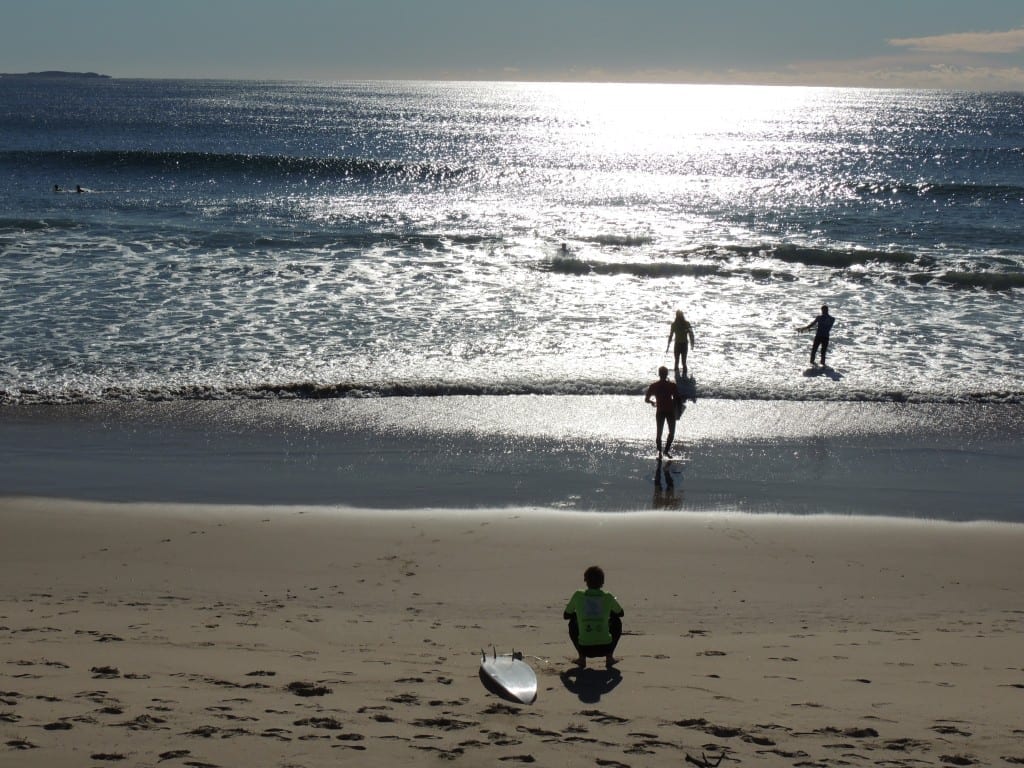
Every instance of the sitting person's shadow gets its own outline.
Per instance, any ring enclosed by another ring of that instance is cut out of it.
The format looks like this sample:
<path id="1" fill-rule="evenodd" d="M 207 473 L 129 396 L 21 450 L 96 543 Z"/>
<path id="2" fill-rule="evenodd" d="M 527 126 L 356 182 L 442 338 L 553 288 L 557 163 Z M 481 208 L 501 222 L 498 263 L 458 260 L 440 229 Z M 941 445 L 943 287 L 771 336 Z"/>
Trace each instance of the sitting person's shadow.
<path id="1" fill-rule="evenodd" d="M 598 703 L 602 696 L 610 692 L 619 685 L 622 680 L 622 674 L 616 669 L 607 669 L 581 668 L 577 667 L 561 673 L 560 678 L 566 689 L 577 696 L 583 703 Z"/>

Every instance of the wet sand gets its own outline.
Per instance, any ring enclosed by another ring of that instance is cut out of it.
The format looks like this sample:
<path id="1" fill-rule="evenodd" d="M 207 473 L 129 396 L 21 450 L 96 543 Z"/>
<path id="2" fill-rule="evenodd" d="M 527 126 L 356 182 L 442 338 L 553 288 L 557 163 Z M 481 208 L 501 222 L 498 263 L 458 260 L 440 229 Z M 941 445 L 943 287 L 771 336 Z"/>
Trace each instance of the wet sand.
<path id="1" fill-rule="evenodd" d="M 0 495 L 57 497 L 110 501 L 359 506 L 385 509 L 542 507 L 586 511 L 632 511 L 665 508 L 682 512 L 723 510 L 793 514 L 832 514 L 1024 522 L 1024 410 L 1018 406 L 698 400 L 689 404 L 677 430 L 676 461 L 659 467 L 655 461 L 653 414 L 638 397 L 464 397 L 142 403 L 4 408 L 0 422 Z"/>

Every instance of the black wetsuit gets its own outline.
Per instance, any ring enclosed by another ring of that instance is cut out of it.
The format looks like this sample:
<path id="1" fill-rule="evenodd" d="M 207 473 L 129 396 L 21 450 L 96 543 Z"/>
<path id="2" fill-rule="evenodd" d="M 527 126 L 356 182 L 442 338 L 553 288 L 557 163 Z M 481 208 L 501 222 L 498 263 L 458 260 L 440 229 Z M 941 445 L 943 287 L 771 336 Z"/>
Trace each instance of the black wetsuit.
<path id="1" fill-rule="evenodd" d="M 812 346 L 810 361 L 813 365 L 815 356 L 820 347 L 820 354 L 821 364 L 824 366 L 829 343 L 831 329 L 836 319 L 828 314 L 824 313 L 815 318 L 812 324 L 816 331 Z"/>

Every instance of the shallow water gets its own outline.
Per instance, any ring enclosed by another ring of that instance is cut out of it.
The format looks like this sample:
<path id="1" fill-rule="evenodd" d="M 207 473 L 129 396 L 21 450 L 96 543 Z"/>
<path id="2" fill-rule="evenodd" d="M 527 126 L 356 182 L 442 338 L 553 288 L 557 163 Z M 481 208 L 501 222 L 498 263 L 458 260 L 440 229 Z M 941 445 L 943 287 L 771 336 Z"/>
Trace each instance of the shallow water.
<path id="1" fill-rule="evenodd" d="M 743 512 L 1024 522 L 1024 490 L 1021 486 L 1024 415 L 1018 405 L 723 401 L 690 403 L 678 428 L 673 462 L 654 461 L 654 416 L 639 396 L 465 396 L 444 397 L 134 403 L 9 406 L 0 420 L 0 487 L 3 495 L 124 501 L 340 506 L 413 510 L 532 508 L 588 512 Z"/>

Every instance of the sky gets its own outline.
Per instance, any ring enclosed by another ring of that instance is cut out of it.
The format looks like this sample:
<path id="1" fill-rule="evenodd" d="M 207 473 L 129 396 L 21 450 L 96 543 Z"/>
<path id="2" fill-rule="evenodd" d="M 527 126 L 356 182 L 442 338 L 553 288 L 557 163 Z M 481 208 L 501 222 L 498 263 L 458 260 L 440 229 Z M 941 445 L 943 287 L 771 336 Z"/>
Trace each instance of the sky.
<path id="1" fill-rule="evenodd" d="M 407 79 L 721 83 L 1024 90 L 1024 0 L 580 0 L 0 0 L 0 73 L 51 70 L 93 71 L 119 77 L 326 80 Z"/>

